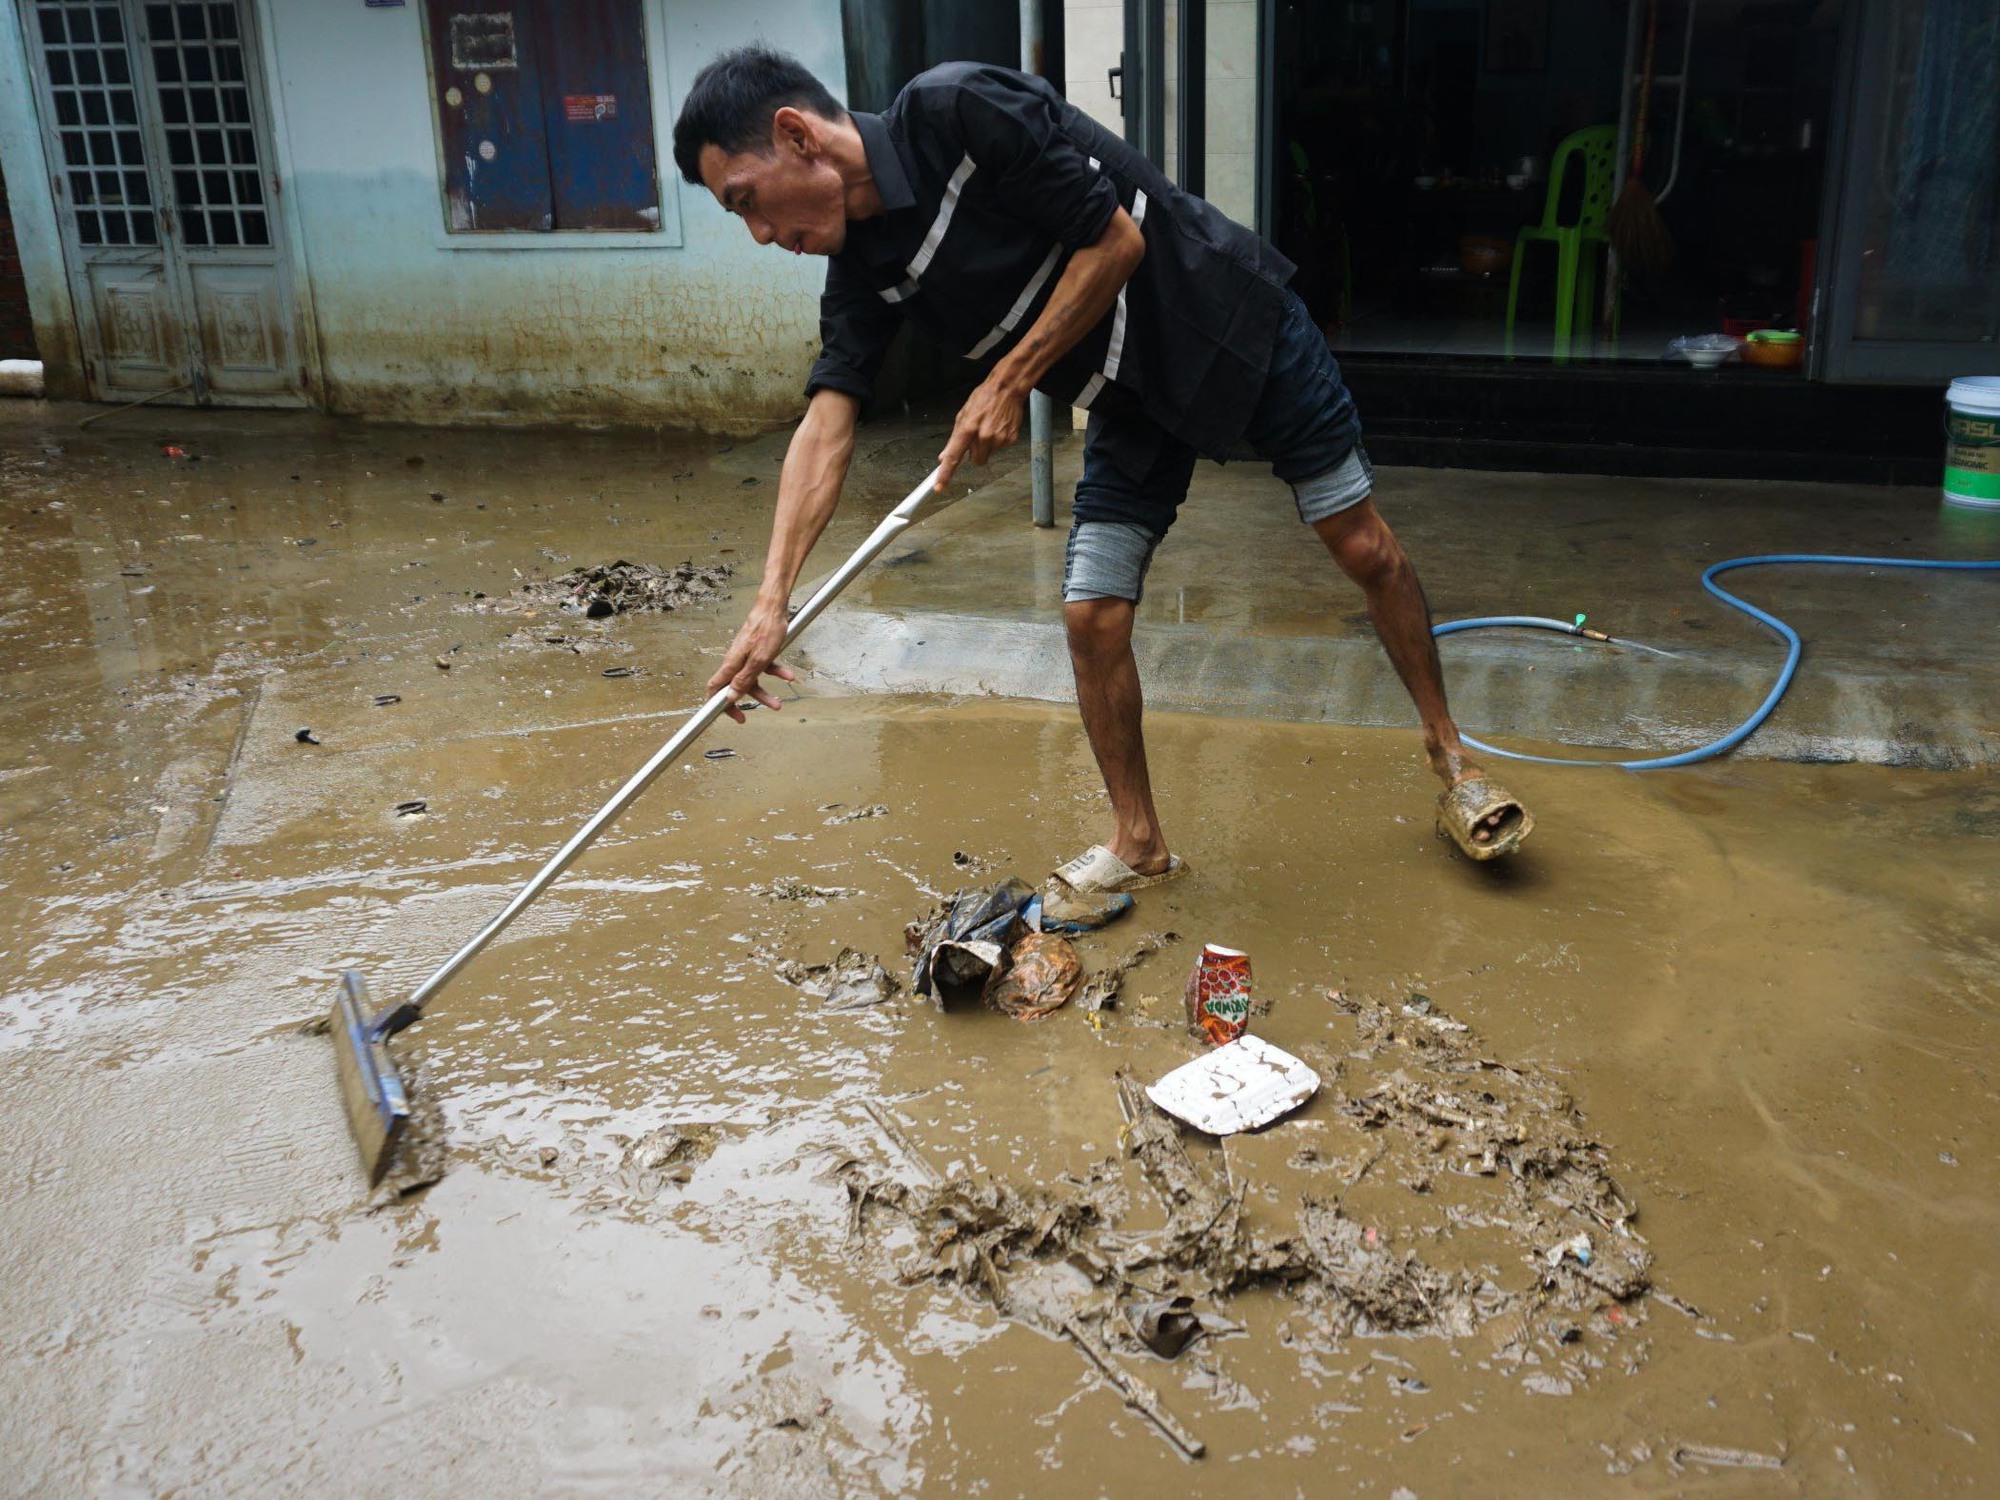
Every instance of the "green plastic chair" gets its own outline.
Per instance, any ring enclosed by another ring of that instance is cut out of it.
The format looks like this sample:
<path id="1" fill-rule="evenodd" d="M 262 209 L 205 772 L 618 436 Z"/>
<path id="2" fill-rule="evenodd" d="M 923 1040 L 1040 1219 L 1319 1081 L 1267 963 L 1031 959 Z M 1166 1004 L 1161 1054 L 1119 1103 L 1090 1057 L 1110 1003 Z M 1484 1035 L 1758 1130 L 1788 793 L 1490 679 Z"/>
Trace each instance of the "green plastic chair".
<path id="1" fill-rule="evenodd" d="M 1552 242 L 1557 248 L 1557 277 L 1553 356 L 1559 363 L 1567 360 L 1580 309 L 1584 331 L 1592 327 L 1597 281 L 1596 250 L 1610 247 L 1606 227 L 1612 203 L 1617 133 L 1615 126 L 1597 126 L 1575 132 L 1562 141 L 1554 155 L 1541 224 L 1520 229 L 1511 268 L 1505 330 L 1505 352 L 1512 356 L 1522 262 L 1531 242 Z M 1566 226 L 1557 222 L 1566 177 L 1573 159 L 1585 176 L 1578 222 Z"/>

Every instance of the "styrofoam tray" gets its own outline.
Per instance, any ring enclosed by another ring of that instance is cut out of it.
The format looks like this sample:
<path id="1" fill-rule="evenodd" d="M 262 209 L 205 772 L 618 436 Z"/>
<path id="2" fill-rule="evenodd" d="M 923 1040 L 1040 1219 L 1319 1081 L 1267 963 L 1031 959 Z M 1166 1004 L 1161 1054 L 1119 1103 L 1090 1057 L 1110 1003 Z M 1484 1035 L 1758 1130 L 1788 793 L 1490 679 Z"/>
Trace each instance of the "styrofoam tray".
<path id="1" fill-rule="evenodd" d="M 1302 1061 L 1254 1035 L 1247 1034 L 1167 1074 L 1146 1089 L 1147 1096 L 1161 1109 L 1209 1134 L 1221 1136 L 1259 1128 L 1287 1114 L 1308 1099 L 1320 1086 L 1320 1076 Z"/>

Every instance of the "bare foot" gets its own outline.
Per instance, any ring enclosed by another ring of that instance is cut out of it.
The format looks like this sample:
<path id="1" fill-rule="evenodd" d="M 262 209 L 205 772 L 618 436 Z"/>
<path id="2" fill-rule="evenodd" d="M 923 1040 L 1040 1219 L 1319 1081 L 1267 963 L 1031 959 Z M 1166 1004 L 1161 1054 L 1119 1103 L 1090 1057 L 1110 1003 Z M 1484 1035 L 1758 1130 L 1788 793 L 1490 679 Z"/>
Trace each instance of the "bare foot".
<path id="1" fill-rule="evenodd" d="M 1149 841 L 1128 839 L 1115 832 L 1105 843 L 1110 852 L 1136 873 L 1149 876 L 1163 873 L 1170 867 L 1171 859 L 1167 844 L 1157 835 Z"/>

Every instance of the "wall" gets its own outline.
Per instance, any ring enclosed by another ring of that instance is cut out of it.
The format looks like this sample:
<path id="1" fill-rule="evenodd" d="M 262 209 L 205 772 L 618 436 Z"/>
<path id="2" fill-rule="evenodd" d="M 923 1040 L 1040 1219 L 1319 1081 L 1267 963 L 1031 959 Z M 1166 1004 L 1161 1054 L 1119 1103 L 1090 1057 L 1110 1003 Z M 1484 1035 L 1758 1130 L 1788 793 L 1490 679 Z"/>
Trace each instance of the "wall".
<path id="1" fill-rule="evenodd" d="M 652 85 L 663 194 L 678 198 L 680 235 L 526 236 L 497 241 L 445 234 L 419 6 L 375 8 L 313 0 L 270 0 L 264 8 L 278 144 L 315 324 L 324 404 L 337 411 L 432 419 L 573 418 L 693 425 L 743 431 L 797 414 L 803 377 L 817 349 L 817 297 L 824 265 L 758 246 L 703 190 L 679 183 L 670 156 L 671 122 L 695 70 L 718 51 L 762 39 L 792 52 L 843 95 L 845 74 L 838 0 L 767 0 L 755 6 L 707 0 L 649 0 L 656 65 Z"/>
<path id="2" fill-rule="evenodd" d="M 36 359 L 37 354 L 25 282 L 13 232 L 12 215 L 8 205 L 4 172 L 0 170 L 0 359 Z"/>
<path id="3" fill-rule="evenodd" d="M 10 225 L 16 257 L 24 282 L 35 350 L 44 363 L 47 388 L 52 397 L 73 398 L 84 394 L 81 360 L 63 262 L 46 161 L 34 108 L 24 40 L 14 5 L 0 5 L 0 166 L 7 173 Z"/>

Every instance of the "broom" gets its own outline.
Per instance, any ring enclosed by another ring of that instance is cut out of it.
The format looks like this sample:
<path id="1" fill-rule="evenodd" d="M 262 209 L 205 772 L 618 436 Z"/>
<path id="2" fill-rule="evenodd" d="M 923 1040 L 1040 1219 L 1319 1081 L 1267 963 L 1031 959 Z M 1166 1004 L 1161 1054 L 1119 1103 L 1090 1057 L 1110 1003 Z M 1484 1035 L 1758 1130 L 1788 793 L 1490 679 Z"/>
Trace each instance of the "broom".
<path id="1" fill-rule="evenodd" d="M 1672 262 L 1675 252 L 1673 240 L 1653 196 L 1642 177 L 1649 122 L 1657 37 L 1658 0 L 1650 0 L 1647 36 L 1630 171 L 1608 217 L 1607 231 L 1620 261 L 1655 276 Z"/>

